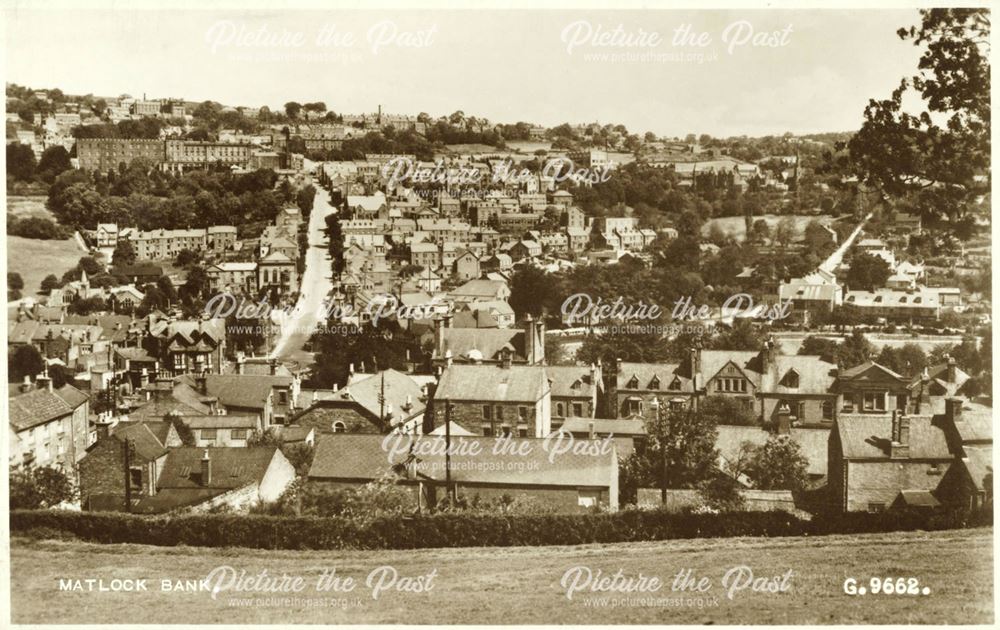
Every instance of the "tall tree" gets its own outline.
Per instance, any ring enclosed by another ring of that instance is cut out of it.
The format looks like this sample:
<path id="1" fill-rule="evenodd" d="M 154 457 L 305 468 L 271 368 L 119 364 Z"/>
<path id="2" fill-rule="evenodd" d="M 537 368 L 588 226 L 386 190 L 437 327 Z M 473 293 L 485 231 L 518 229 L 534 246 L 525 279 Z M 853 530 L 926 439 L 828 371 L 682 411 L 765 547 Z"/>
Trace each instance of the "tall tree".
<path id="1" fill-rule="evenodd" d="M 949 219 L 945 226 L 968 238 L 971 222 L 965 214 L 977 197 L 990 190 L 990 23 L 989 8 L 922 9 L 920 25 L 899 29 L 898 36 L 923 49 L 916 75 L 904 78 L 888 99 L 870 101 L 864 112 L 865 122 L 849 143 L 850 155 L 860 177 L 885 199 L 903 199 L 929 219 Z M 920 97 L 923 111 L 911 113 L 912 107 L 904 105 L 904 96 L 914 92 Z"/>

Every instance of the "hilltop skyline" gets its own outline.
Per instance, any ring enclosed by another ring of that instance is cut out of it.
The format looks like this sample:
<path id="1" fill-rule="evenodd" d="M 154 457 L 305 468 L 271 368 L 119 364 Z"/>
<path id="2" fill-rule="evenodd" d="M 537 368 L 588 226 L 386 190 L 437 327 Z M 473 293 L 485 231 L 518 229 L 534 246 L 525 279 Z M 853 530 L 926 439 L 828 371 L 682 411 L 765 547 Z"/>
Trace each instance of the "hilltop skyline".
<path id="1" fill-rule="evenodd" d="M 869 98 L 884 97 L 913 68 L 920 50 L 896 37 L 895 29 L 916 22 L 916 11 L 787 11 L 762 13 L 750 11 L 556 11 L 536 12 L 530 23 L 518 18 L 518 12 L 460 12 L 436 11 L 350 14 L 343 12 L 163 12 L 150 21 L 148 11 L 86 12 L 45 12 L 21 10 L 7 13 L 7 80 L 34 87 L 57 87 L 70 94 L 177 97 L 192 101 L 212 100 L 228 105 L 282 107 L 286 101 L 322 101 L 337 113 L 368 113 L 382 105 L 384 112 L 438 117 L 458 110 L 496 122 L 624 124 L 631 132 L 673 136 L 707 133 L 713 136 L 804 134 L 853 130 L 859 127 Z M 733 46 L 732 55 L 722 37 L 728 27 L 728 43 L 749 34 L 749 25 L 783 47 Z M 703 55 L 704 61 L 649 61 L 685 51 Z M 594 40 L 637 44 L 629 47 L 590 47 Z M 620 61 L 625 56 L 644 56 L 645 61 Z M 243 73 L 249 81 L 227 80 Z M 673 45 L 682 36 L 689 46 Z M 601 55 L 618 55 L 618 62 Z"/>

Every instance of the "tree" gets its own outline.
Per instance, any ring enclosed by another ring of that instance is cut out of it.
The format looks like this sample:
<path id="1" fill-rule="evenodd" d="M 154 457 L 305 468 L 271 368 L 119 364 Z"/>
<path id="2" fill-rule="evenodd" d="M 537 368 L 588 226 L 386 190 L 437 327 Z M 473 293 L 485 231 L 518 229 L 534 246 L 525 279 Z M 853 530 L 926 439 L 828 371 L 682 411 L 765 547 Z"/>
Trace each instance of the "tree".
<path id="1" fill-rule="evenodd" d="M 25 466 L 10 469 L 9 481 L 10 509 L 41 509 L 53 507 L 76 498 L 76 492 L 72 482 L 66 473 L 55 467 L 42 467 Z"/>
<path id="2" fill-rule="evenodd" d="M 137 258 L 137 254 L 135 248 L 130 239 L 120 239 L 117 243 L 112 255 L 112 261 L 117 266 L 129 266 L 135 264 Z"/>
<path id="3" fill-rule="evenodd" d="M 8 378 L 13 382 L 21 382 L 27 376 L 33 378 L 42 373 L 45 368 L 45 361 L 37 349 L 31 345 L 20 345 L 9 351 L 8 358 Z"/>
<path id="4" fill-rule="evenodd" d="M 48 295 L 52 290 L 61 287 L 60 279 L 53 274 L 49 274 L 41 281 L 40 288 L 41 293 Z"/>
<path id="5" fill-rule="evenodd" d="M 25 144 L 17 143 L 11 143 L 6 145 L 6 154 L 7 174 L 17 180 L 24 181 L 31 181 L 34 176 L 36 168 L 36 159 L 31 147 Z"/>
<path id="6" fill-rule="evenodd" d="M 176 265 L 179 267 L 185 267 L 198 263 L 201 259 L 201 253 L 197 251 L 185 248 L 178 252 L 176 260 Z"/>
<path id="7" fill-rule="evenodd" d="M 342 229 L 339 217 L 336 213 L 331 213 L 325 219 L 326 228 L 325 231 L 328 238 L 328 250 L 330 255 L 333 272 L 335 277 L 339 278 L 345 268 L 344 251 L 344 241 Z"/>
<path id="8" fill-rule="evenodd" d="M 989 8 L 921 9 L 921 25 L 898 29 L 899 37 L 923 48 L 917 74 L 903 79 L 887 100 L 870 100 L 864 112 L 865 122 L 849 143 L 850 156 L 857 174 L 884 199 L 905 199 L 926 218 L 951 219 L 946 228 L 958 225 L 978 196 L 989 191 L 989 177 L 979 181 L 978 174 L 989 173 L 991 152 L 990 53 L 990 25 Z M 914 93 L 919 99 L 909 99 Z"/>
<path id="9" fill-rule="evenodd" d="M 520 314 L 530 314 L 535 317 L 539 317 L 546 311 L 552 314 L 559 312 L 560 305 L 558 301 L 563 291 L 557 277 L 533 265 L 528 265 L 515 272 L 511 278 L 511 294 L 508 300 L 513 311 Z"/>
<path id="10" fill-rule="evenodd" d="M 52 183 L 57 176 L 66 171 L 72 168 L 69 152 L 62 145 L 54 145 L 45 149 L 39 161 L 37 169 L 39 176 L 48 183 Z"/>
<path id="11" fill-rule="evenodd" d="M 927 365 L 927 356 L 919 344 L 907 343 L 900 347 L 884 346 L 876 359 L 877 363 L 901 375 L 911 378 L 919 375 Z"/>
<path id="12" fill-rule="evenodd" d="M 620 465 L 621 485 L 626 499 L 634 500 L 636 489 L 642 487 L 669 488 L 694 488 L 709 480 L 714 474 L 718 453 L 715 447 L 717 430 L 710 417 L 690 409 L 683 411 L 666 411 L 666 403 L 660 403 L 653 417 L 645 420 L 647 439 Z"/>
<path id="13" fill-rule="evenodd" d="M 752 479 L 755 488 L 765 490 L 798 490 L 804 487 L 807 480 L 808 459 L 802 454 L 799 444 L 788 435 L 771 435 L 764 444 L 759 446 L 746 443 L 742 446 L 750 453 L 742 472 Z"/>
<path id="14" fill-rule="evenodd" d="M 290 119 L 297 119 L 302 109 L 302 105 L 297 102 L 291 101 L 292 102 L 287 102 L 284 106 L 286 114 Z"/>
<path id="15" fill-rule="evenodd" d="M 7 281 L 8 299 L 15 300 L 20 299 L 22 290 L 24 289 L 24 281 L 20 274 L 15 272 L 7 272 Z"/>
<path id="16" fill-rule="evenodd" d="M 891 270 L 888 263 L 881 257 L 863 252 L 854 255 L 844 281 L 853 290 L 865 290 L 870 291 L 884 286 L 891 274 Z"/>
<path id="17" fill-rule="evenodd" d="M 704 397 L 699 403 L 699 413 L 705 415 L 713 424 L 723 425 L 756 426 L 758 417 L 755 411 L 741 400 L 729 396 L 713 395 Z"/>

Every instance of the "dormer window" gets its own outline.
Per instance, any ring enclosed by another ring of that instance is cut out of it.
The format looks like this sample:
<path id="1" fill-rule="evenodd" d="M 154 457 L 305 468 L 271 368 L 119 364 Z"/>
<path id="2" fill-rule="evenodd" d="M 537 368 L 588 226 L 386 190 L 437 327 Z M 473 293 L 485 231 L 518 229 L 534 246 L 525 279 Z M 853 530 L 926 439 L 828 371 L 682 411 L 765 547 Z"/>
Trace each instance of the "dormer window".
<path id="1" fill-rule="evenodd" d="M 922 298 L 920 297 L 915 297 L 913 304 L 918 304 L 922 303 Z"/>
<path id="2" fill-rule="evenodd" d="M 901 296 L 899 302 L 902 304 L 906 304 L 907 302 L 907 297 L 905 296 Z"/>
<path id="3" fill-rule="evenodd" d="M 628 382 L 626 387 L 628 388 L 626 389 L 638 389 L 639 385 L 639 383 L 637 377 L 633 376 Z"/>
<path id="4" fill-rule="evenodd" d="M 875 303 L 881 303 L 882 301 L 882 296 L 880 295 L 878 296 L 876 296 L 873 301 Z"/>
<path id="5" fill-rule="evenodd" d="M 782 379 L 781 384 L 786 387 L 793 388 L 799 388 L 799 376 L 795 370 L 789 370 Z"/>
<path id="6" fill-rule="evenodd" d="M 654 376 L 652 380 L 651 380 L 649 384 L 648 389 L 654 390 L 658 390 L 660 387 L 660 382 L 658 378 L 659 377 Z"/>
<path id="7" fill-rule="evenodd" d="M 674 390 L 680 390 L 681 388 L 681 383 L 679 379 L 680 378 L 675 377 L 671 383 L 669 387 L 669 389 Z"/>

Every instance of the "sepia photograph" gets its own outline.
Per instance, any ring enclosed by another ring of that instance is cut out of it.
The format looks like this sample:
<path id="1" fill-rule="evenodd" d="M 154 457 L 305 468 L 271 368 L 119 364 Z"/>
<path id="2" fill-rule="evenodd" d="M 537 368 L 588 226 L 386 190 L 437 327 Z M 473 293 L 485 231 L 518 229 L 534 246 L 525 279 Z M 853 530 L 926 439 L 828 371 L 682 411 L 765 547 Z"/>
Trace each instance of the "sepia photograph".
<path id="1" fill-rule="evenodd" d="M 6 415 L 0 625 L 216 625 L 979 625 L 995 624 L 992 415 L 991 11 L 988 3 L 880 1 L 862 3 L 604 1 L 230 1 L 2 0 L 0 71 L 5 81 Z"/>

